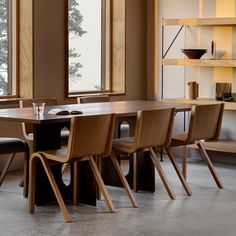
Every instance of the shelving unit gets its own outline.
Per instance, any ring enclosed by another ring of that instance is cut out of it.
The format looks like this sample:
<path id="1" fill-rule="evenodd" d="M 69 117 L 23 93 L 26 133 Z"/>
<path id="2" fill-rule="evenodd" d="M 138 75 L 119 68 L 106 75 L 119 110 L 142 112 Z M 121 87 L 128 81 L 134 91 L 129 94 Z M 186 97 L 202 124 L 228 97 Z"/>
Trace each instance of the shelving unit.
<path id="1" fill-rule="evenodd" d="M 184 27 L 185 26 L 203 27 L 206 26 L 236 26 L 236 17 L 225 17 L 221 18 L 219 17 L 217 18 L 191 18 L 169 19 L 162 19 L 162 61 L 161 80 L 162 84 L 161 95 L 162 99 L 164 94 L 163 87 L 164 76 L 163 67 L 166 65 L 180 66 L 211 67 L 225 67 L 232 68 L 236 67 L 236 60 L 232 59 L 216 59 L 218 60 L 210 59 L 170 59 L 166 58 L 167 55 L 172 46 L 180 33 Z M 166 51 L 164 52 L 164 30 L 166 26 L 180 26 L 180 28 L 176 35 L 174 37 L 172 41 Z"/>
<path id="2" fill-rule="evenodd" d="M 233 58 L 233 52 L 234 48 L 233 43 L 235 35 L 232 28 L 236 26 L 236 15 L 235 4 L 233 1 L 217 0 L 214 5 L 215 9 L 215 18 L 203 18 L 202 16 L 208 14 L 207 9 L 202 8 L 210 6 L 204 5 L 203 1 L 199 1 L 199 7 L 198 12 L 199 18 L 162 19 L 162 61 L 161 68 L 162 72 L 161 79 L 162 84 L 161 91 L 162 102 L 195 104 L 205 104 L 218 103 L 223 101 L 218 101 L 213 98 L 211 99 L 205 99 L 201 98 L 194 100 L 188 100 L 184 98 L 174 98 L 170 99 L 164 97 L 163 84 L 164 77 L 163 72 L 164 66 L 204 67 L 211 67 L 213 72 L 212 77 L 216 82 L 223 74 L 228 75 L 233 79 L 233 70 L 236 66 L 236 58 Z M 218 51 L 223 50 L 227 51 L 227 55 L 221 59 L 205 59 L 190 59 L 168 58 L 167 54 L 183 29 L 186 29 L 190 27 L 196 28 L 196 39 L 199 46 L 200 43 L 201 28 L 205 33 L 211 26 L 212 30 L 212 40 L 216 41 Z M 219 151 L 236 153 L 236 140 L 221 140 L 214 142 L 208 142 L 204 143 L 205 149 L 213 151 Z M 170 26 L 179 26 L 179 29 L 168 47 L 164 49 L 165 28 Z M 236 111 L 236 102 L 227 102 L 225 104 L 225 110 L 230 111 Z M 199 77 L 201 69 L 195 71 Z M 184 126 L 185 124 L 185 114 L 184 116 Z M 211 9 L 211 15 L 214 9 Z M 186 82 L 184 77 L 184 84 Z M 205 69 L 201 70 L 205 72 Z M 200 79 L 199 81 L 204 81 Z M 227 114 L 231 114 L 231 112 Z"/>

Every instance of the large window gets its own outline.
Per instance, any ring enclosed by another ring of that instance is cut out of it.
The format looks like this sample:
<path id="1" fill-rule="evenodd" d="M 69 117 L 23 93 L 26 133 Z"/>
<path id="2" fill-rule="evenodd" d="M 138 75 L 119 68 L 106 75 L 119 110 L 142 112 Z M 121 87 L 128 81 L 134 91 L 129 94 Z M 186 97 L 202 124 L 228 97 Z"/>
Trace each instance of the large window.
<path id="1" fill-rule="evenodd" d="M 15 27 L 16 17 L 16 0 L 1 0 L 0 3 L 0 95 L 1 97 L 5 96 L 9 96 L 16 95 L 16 86 L 15 75 L 16 71 L 14 61 L 16 58 L 15 49 L 14 45 L 16 32 L 14 31 Z"/>
<path id="2" fill-rule="evenodd" d="M 105 50 L 103 47 L 103 40 L 105 40 L 104 34 L 105 30 L 104 18 L 105 12 L 105 1 L 101 0 L 94 0 L 90 1 L 86 0 L 69 0 L 69 19 L 68 23 L 69 29 L 69 93 L 105 91 L 106 89 L 105 76 L 103 73 L 105 65 L 104 66 L 103 51 Z"/>
<path id="3" fill-rule="evenodd" d="M 70 96 L 75 96 L 82 93 L 103 93 L 124 94 L 125 90 L 125 0 L 68 0 L 68 70 L 67 93 Z"/>

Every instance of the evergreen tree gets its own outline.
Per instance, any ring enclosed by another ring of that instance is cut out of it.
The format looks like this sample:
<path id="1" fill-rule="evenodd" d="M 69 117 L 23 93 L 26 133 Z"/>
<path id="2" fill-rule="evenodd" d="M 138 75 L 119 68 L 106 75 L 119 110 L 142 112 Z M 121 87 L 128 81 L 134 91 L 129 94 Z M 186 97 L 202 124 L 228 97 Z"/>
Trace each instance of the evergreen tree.
<path id="1" fill-rule="evenodd" d="M 8 77 L 7 73 L 8 67 L 8 26 L 7 21 L 8 15 L 8 11 L 7 7 L 8 7 L 7 1 L 9 0 L 1 0 L 0 3 L 0 95 L 7 95 L 8 85 L 7 81 Z"/>

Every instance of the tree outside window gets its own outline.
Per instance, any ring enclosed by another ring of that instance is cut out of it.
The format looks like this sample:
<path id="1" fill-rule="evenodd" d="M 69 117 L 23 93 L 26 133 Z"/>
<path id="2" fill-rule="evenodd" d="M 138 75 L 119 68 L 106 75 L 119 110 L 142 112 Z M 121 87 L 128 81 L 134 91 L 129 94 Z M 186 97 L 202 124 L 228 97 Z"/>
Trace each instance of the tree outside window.
<path id="1" fill-rule="evenodd" d="M 8 84 L 9 80 L 8 75 L 8 30 L 8 0 L 1 0 L 0 3 L 0 96 L 4 96 L 8 95 Z"/>
<path id="2" fill-rule="evenodd" d="M 69 93 L 98 91 L 102 90 L 102 80 L 101 69 L 102 65 L 101 61 L 102 29 L 102 0 L 93 0 L 91 5 L 91 1 L 85 0 L 69 0 L 68 11 L 68 28 L 69 36 L 68 34 L 69 48 L 68 50 L 69 54 L 69 66 L 68 70 L 69 78 Z"/>

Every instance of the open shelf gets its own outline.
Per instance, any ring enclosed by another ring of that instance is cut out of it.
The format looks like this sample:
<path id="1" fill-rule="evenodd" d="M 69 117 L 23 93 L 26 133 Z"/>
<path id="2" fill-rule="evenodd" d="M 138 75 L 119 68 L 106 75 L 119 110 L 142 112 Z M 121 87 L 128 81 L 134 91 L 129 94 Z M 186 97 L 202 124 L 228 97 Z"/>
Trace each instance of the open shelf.
<path id="1" fill-rule="evenodd" d="M 193 66 L 210 67 L 236 67 L 236 60 L 223 60 L 205 59 L 163 59 L 162 62 L 163 65 L 171 65 L 188 66 Z"/>
<path id="2" fill-rule="evenodd" d="M 236 102 L 230 102 L 218 101 L 214 99 L 206 98 L 201 98 L 193 100 L 189 100 L 185 98 L 173 98 L 167 99 L 169 98 L 165 98 L 161 100 L 164 102 L 174 103 L 185 104 L 190 104 L 194 105 L 207 104 L 221 103 L 224 102 L 225 104 L 224 110 L 232 110 L 236 111 Z"/>
<path id="3" fill-rule="evenodd" d="M 163 19 L 162 21 L 162 25 L 179 25 L 204 26 L 227 26 L 232 26 L 236 25 L 236 17 L 228 17 L 224 18 L 190 18 L 172 19 Z"/>

